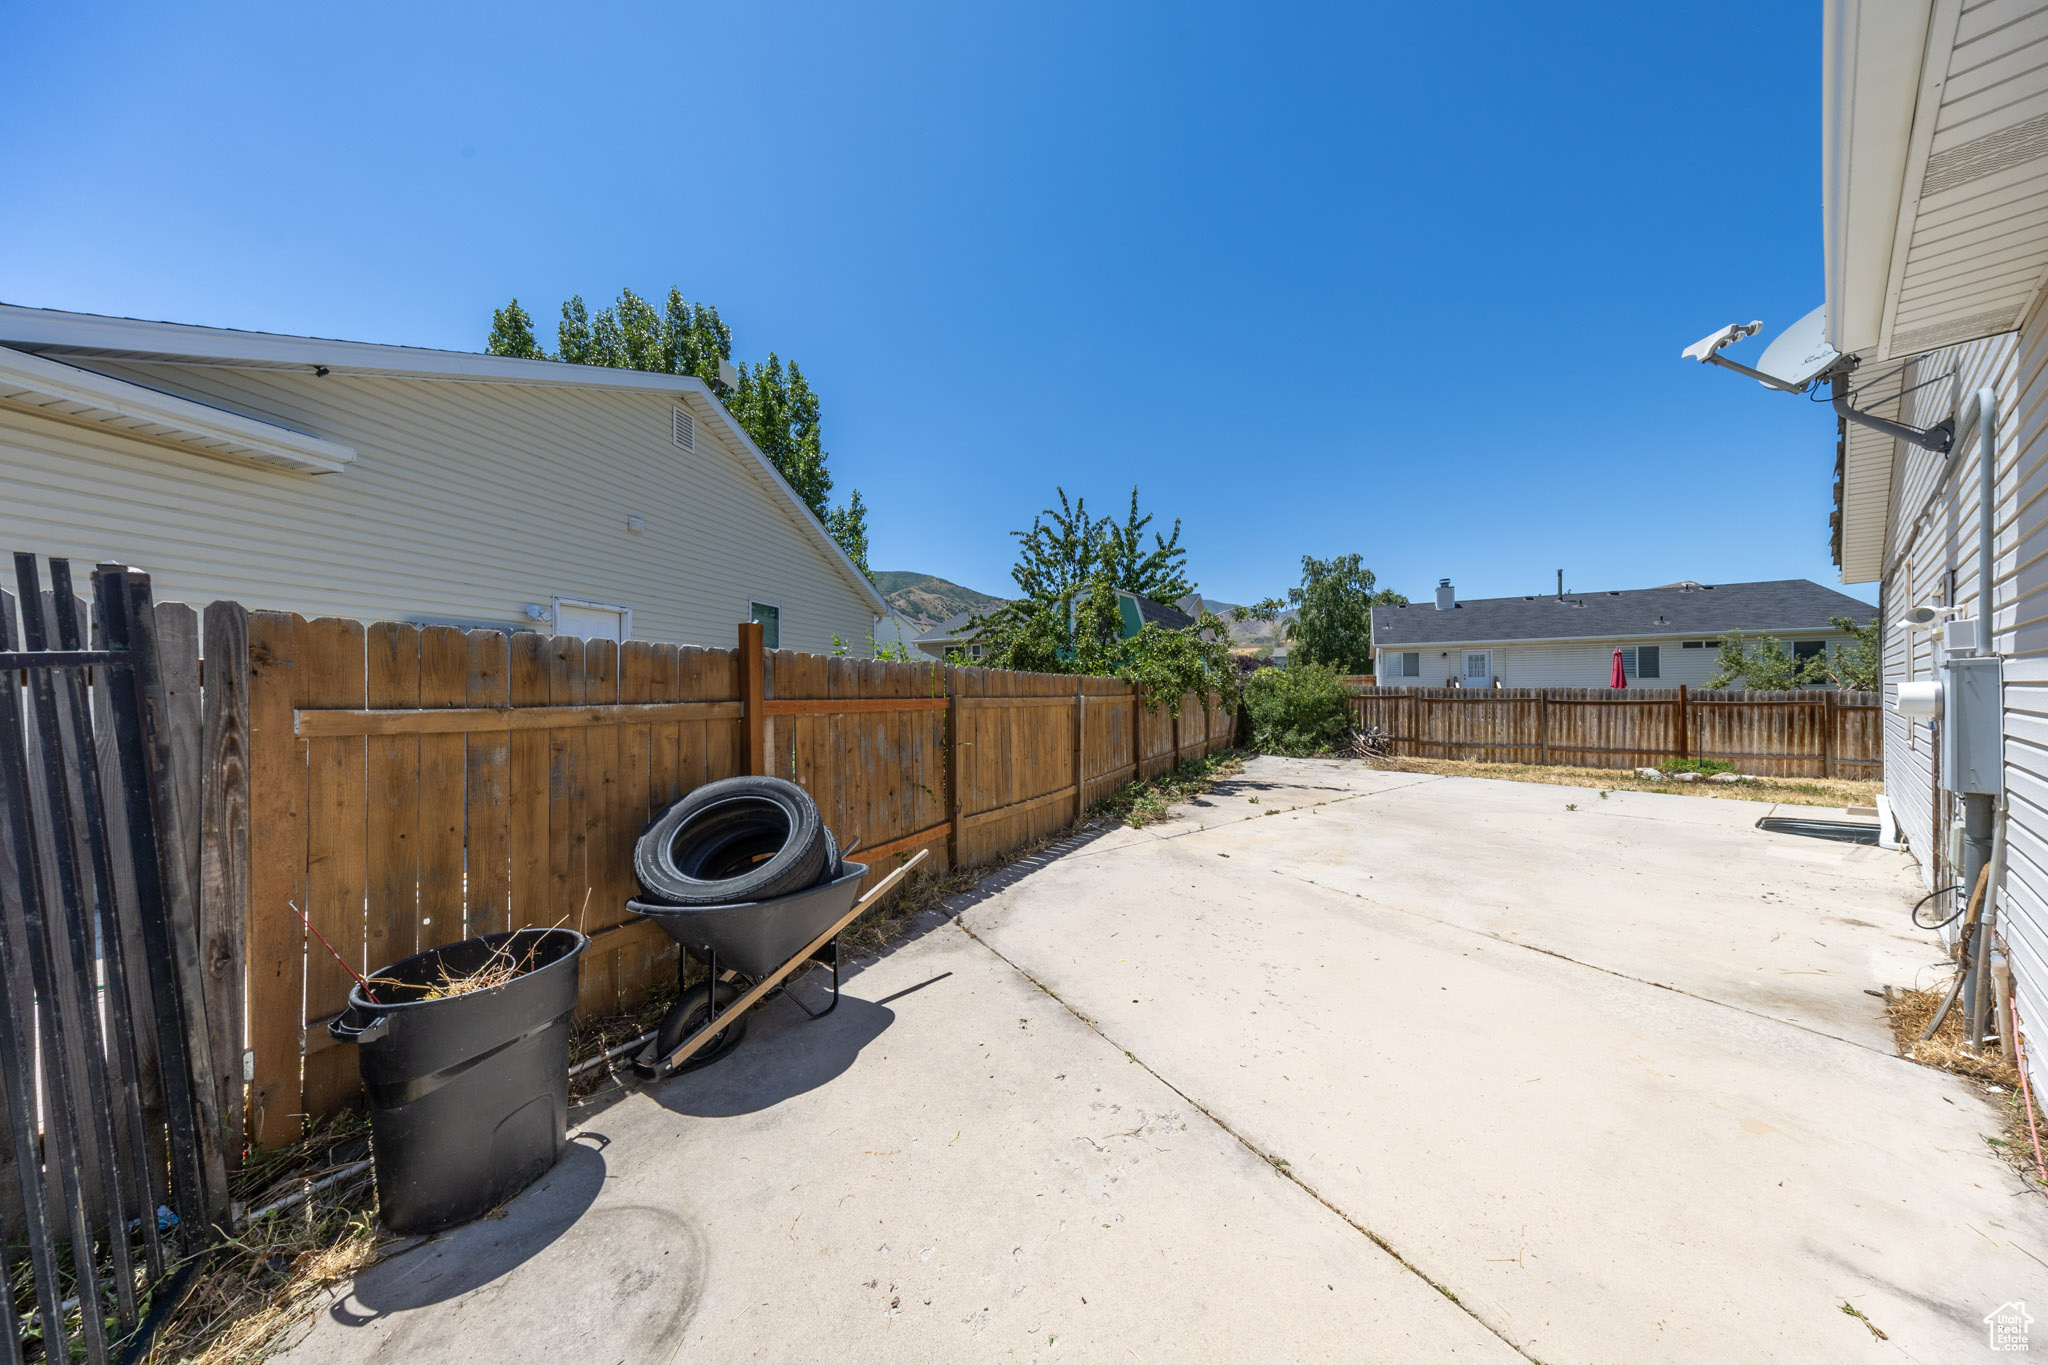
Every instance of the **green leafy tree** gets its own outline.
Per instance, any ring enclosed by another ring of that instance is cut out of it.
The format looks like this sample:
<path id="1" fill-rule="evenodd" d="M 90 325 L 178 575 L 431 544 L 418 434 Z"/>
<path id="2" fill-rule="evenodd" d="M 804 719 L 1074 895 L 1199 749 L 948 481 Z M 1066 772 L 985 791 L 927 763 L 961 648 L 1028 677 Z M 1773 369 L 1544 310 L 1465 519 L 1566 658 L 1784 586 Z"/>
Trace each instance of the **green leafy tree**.
<path id="1" fill-rule="evenodd" d="M 1243 685 L 1244 706 L 1251 721 L 1253 746 L 1264 752 L 1303 756 L 1326 752 L 1353 729 L 1348 691 L 1339 668 L 1315 662 L 1293 664 L 1285 669 L 1264 668 L 1254 673 Z"/>
<path id="2" fill-rule="evenodd" d="M 1059 506 L 1042 509 L 1028 530 L 1011 533 L 1019 542 L 1018 558 L 1011 571 L 1018 592 L 1012 602 L 976 624 L 987 635 L 991 627 L 1005 639 L 1013 632 L 1020 641 L 1035 640 L 1048 631 L 1068 631 L 1075 604 L 1083 593 L 1105 587 L 1111 594 L 1120 589 L 1158 603 L 1170 604 L 1194 590 L 1185 573 L 1186 550 L 1179 545 L 1180 525 L 1177 519 L 1170 539 L 1153 534 L 1151 548 L 1144 546 L 1144 533 L 1153 518 L 1139 512 L 1139 491 L 1134 487 L 1128 517 L 1120 526 L 1113 518 L 1088 514 L 1084 498 L 1069 498 L 1063 487 L 1055 489 Z M 1042 610 L 1046 620 L 1033 621 Z M 1072 649 L 1071 638 L 1062 647 Z"/>
<path id="3" fill-rule="evenodd" d="M 1720 644 L 1717 675 L 1707 684 L 1710 689 L 1739 688 L 1771 691 L 1794 690 L 1806 685 L 1825 681 L 1828 676 L 1827 658 L 1822 654 L 1800 661 L 1776 638 L 1766 635 L 1756 637 L 1753 644 L 1737 633 L 1723 637 Z"/>
<path id="4" fill-rule="evenodd" d="M 1324 664 L 1353 675 L 1372 671 L 1371 608 L 1376 605 L 1406 604 L 1407 596 L 1391 590 L 1375 590 L 1376 577 L 1355 553 L 1324 560 L 1303 556 L 1301 585 L 1288 591 L 1286 599 L 1272 598 L 1233 611 L 1234 620 L 1274 620 L 1280 611 L 1291 605 L 1298 613 L 1286 628 L 1286 638 L 1297 645 L 1288 662 Z"/>
<path id="5" fill-rule="evenodd" d="M 1018 559 L 1011 571 L 1020 603 L 1043 604 L 1064 609 L 1099 570 L 1103 545 L 1102 525 L 1085 511 L 1085 498 L 1070 501 L 1063 488 L 1057 488 L 1058 508 L 1046 508 L 1039 513 L 1028 530 L 1010 533 L 1019 541 Z"/>
<path id="6" fill-rule="evenodd" d="M 536 341 L 531 317 L 514 297 L 505 308 L 495 310 L 487 349 L 490 354 L 515 358 L 548 359 L 547 354 Z"/>
<path id="7" fill-rule="evenodd" d="M 1131 592 L 1155 601 L 1170 601 L 1194 590 L 1184 571 L 1186 551 L 1179 544 L 1179 523 L 1170 538 L 1153 535 L 1149 549 L 1141 539 L 1152 518 L 1140 514 L 1136 489 L 1126 521 L 1091 517 L 1084 502 L 1057 489 L 1058 505 L 1040 511 L 1029 530 L 1016 532 L 1020 553 L 1011 573 L 1020 595 L 1006 606 L 969 622 L 983 653 L 978 660 L 956 652 L 952 661 L 1007 669 L 1117 677 L 1142 687 L 1152 708 L 1190 691 L 1219 691 L 1235 704 L 1237 681 L 1225 622 L 1205 610 L 1189 628 L 1173 629 L 1147 622 L 1137 634 L 1125 640 L 1119 592 Z"/>
<path id="8" fill-rule="evenodd" d="M 1154 518 L 1149 514 L 1140 517 L 1138 488 L 1133 487 L 1127 519 L 1120 526 L 1107 516 L 1099 523 L 1099 556 L 1114 586 L 1161 604 L 1172 604 L 1194 590 L 1185 573 L 1186 552 L 1179 544 L 1182 523 L 1176 518 L 1170 538 L 1153 533 L 1151 549 L 1144 545 L 1145 531 Z"/>
<path id="9" fill-rule="evenodd" d="M 1115 677 L 1141 687 L 1149 710 L 1190 693 L 1218 693 L 1225 707 L 1235 710 L 1240 694 L 1240 679 L 1229 649 L 1228 627 L 1215 614 L 1204 610 L 1189 627 L 1174 630 L 1149 621 L 1136 636 L 1119 643 L 1094 673 Z"/>
<path id="10" fill-rule="evenodd" d="M 722 401 L 729 401 L 732 390 L 721 377 L 719 361 L 731 359 L 731 332 L 714 307 L 700 303 L 693 305 L 684 301 L 678 290 L 671 288 L 663 314 L 662 355 L 667 372 L 691 375 L 704 381 Z"/>
<path id="11" fill-rule="evenodd" d="M 821 520 L 825 518 L 833 485 L 821 439 L 819 403 L 797 365 L 792 363 L 786 367 L 773 351 L 761 367 L 739 366 L 738 386 L 728 406 L 798 495 Z"/>
<path id="12" fill-rule="evenodd" d="M 828 531 L 864 576 L 871 576 L 868 561 L 868 539 L 866 523 L 866 510 L 862 496 L 857 489 L 851 495 L 846 506 L 828 509 L 822 520 Z"/>
<path id="13" fill-rule="evenodd" d="M 731 360 L 731 332 L 713 306 L 689 303 L 672 287 L 661 310 L 628 288 L 593 316 L 579 294 L 562 304 L 555 355 L 549 356 L 534 339 L 531 320 L 515 299 L 494 313 L 489 353 L 654 372 L 693 375 L 707 384 L 861 571 L 867 575 L 867 509 L 857 490 L 843 507 L 834 508 L 828 498 L 833 486 L 821 434 L 819 401 L 794 361 L 786 366 L 774 352 L 761 367 L 737 366 L 737 387 L 725 384 L 719 362 Z"/>
<path id="14" fill-rule="evenodd" d="M 586 305 L 580 295 L 574 295 L 562 305 L 557 331 L 558 350 L 553 358 L 564 363 L 582 364 L 601 363 L 595 359 L 591 324 Z"/>
<path id="15" fill-rule="evenodd" d="M 1831 677 L 1838 687 L 1845 689 L 1875 691 L 1882 686 L 1881 629 L 1879 617 L 1873 616 L 1866 624 L 1858 624 L 1852 617 L 1831 617 L 1829 623 L 1852 637 L 1836 648 Z"/>

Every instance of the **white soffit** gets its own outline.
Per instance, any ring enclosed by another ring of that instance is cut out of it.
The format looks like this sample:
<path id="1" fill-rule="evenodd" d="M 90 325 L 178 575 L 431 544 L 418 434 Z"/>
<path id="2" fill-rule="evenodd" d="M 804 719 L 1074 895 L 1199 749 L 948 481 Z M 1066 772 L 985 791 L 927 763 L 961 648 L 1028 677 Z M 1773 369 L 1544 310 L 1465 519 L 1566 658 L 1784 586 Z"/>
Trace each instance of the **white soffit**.
<path id="1" fill-rule="evenodd" d="M 0 347 L 0 400 L 185 446 L 206 453 L 309 474 L 340 473 L 356 457 L 353 448 L 6 347 Z"/>
<path id="2" fill-rule="evenodd" d="M 1830 315 L 1836 348 L 1879 361 L 2016 330 L 2033 307 L 2048 276 L 2048 0 L 1935 0 L 1931 5 L 1897 0 L 1830 0 L 1827 12 L 1824 170 Z M 1887 179 L 1895 197 L 1885 204 Z"/>
<path id="3" fill-rule="evenodd" d="M 1881 581 L 1884 569 L 1894 467 L 1899 443 L 1892 437 L 1857 423 L 1844 423 L 1842 459 L 1840 581 L 1847 584 Z M 1899 401 L 1909 367 L 1893 366 L 1856 390 L 1856 407 L 1893 420 L 1904 420 Z"/>
<path id="4" fill-rule="evenodd" d="M 1882 322 L 1884 296 L 1932 0 L 1826 0 L 1823 39 L 1823 181 L 1827 339 L 1840 353 L 1861 352 L 1877 342 Z"/>

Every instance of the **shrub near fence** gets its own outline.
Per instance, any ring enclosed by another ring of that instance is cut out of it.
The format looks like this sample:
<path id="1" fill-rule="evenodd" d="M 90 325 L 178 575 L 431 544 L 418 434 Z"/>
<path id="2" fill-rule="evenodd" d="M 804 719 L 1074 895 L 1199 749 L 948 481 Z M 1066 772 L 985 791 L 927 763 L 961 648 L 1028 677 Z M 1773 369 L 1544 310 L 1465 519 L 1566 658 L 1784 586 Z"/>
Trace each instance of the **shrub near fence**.
<path id="1" fill-rule="evenodd" d="M 674 970 L 675 948 L 653 924 L 630 915 L 632 843 L 653 813 L 696 784 L 745 772 L 778 773 L 807 787 L 834 831 L 878 877 L 923 846 L 944 866 L 972 866 L 1055 831 L 1122 782 L 1231 745 L 1236 719 L 1207 697 L 1149 710 L 1130 686 L 1111 680 L 763 651 L 758 626 L 740 626 L 741 648 L 725 650 L 249 612 L 248 966 L 249 1133 L 264 1146 L 294 1138 L 302 1121 L 352 1104 L 359 1086 L 352 1047 L 329 1040 L 323 1024 L 345 1005 L 349 975 L 307 935 L 291 907 L 364 971 L 472 934 L 558 922 L 584 928 L 594 940 L 581 966 L 579 1011 L 599 1015 L 633 1005 Z"/>
<path id="2" fill-rule="evenodd" d="M 1882 769 L 1880 693 L 1813 689 L 1787 692 L 1668 689 L 1470 689 L 1370 687 L 1358 690 L 1350 701 L 1354 721 L 1386 730 L 1395 756 L 1608 768 L 1651 766 L 1669 758 L 1712 758 L 1731 761 L 1739 772 L 1762 776 L 1878 778 Z"/>

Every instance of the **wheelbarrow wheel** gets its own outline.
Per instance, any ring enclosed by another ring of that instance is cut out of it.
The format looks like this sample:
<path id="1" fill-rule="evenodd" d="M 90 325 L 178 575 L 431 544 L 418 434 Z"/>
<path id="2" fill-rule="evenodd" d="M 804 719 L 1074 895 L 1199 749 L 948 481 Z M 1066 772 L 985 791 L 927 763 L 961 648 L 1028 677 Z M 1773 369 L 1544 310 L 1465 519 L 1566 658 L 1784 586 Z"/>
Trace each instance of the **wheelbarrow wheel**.
<path id="1" fill-rule="evenodd" d="M 712 1020 L 712 982 L 701 982 L 684 991 L 661 1023 L 657 1037 L 657 1056 L 666 1057 Z M 704 1046 L 668 1074 L 678 1074 L 706 1066 L 722 1058 L 744 1039 L 748 1020 L 743 1013 L 722 1029 Z M 718 1009 L 729 1009 L 746 991 L 738 982 L 718 982 L 717 987 Z"/>

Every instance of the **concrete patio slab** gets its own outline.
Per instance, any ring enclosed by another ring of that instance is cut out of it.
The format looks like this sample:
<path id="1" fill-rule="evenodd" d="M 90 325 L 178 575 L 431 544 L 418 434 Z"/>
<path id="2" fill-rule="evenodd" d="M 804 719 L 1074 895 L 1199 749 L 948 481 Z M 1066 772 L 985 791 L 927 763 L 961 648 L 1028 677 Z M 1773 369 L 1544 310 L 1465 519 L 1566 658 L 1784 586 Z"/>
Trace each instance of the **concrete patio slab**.
<path id="1" fill-rule="evenodd" d="M 936 916 L 925 934 L 858 972 L 837 1012 L 813 1024 L 783 1000 L 756 1015 L 747 1042 L 720 1063 L 582 1117 L 581 1135 L 549 1178 L 494 1218 L 456 1230 L 366 1272 L 282 1359 L 297 1363 L 479 1359 L 508 1362 L 831 1359 L 852 1361 L 1281 1359 L 1338 1362 L 1519 1362 L 1493 1334 L 971 939 Z"/>
<path id="2" fill-rule="evenodd" d="M 1872 989 L 1934 959 L 1931 940 L 1902 927 L 1917 886 L 1900 855 L 1755 831 L 1763 805 L 1644 794 L 1630 802 L 1556 787 L 1451 778 L 1192 829 L 1144 847 L 1083 850 L 965 912 L 964 925 L 1439 1284 L 1533 1358 L 1554 1361 L 1837 1359 L 1870 1349 L 1874 1338 L 1840 1304 L 1861 1308 L 1907 1359 L 1954 1360 L 1983 1347 L 1981 1317 L 2008 1299 L 2048 1297 L 2048 1205 L 2023 1190 L 1982 1139 L 2001 1130 L 1979 1087 L 1896 1059 Z"/>
<path id="3" fill-rule="evenodd" d="M 1909 980 L 1937 957 L 1930 940 L 1902 926 L 1917 883 L 1899 855 L 1760 833 L 1761 804 L 1375 772 L 1360 765 L 1261 759 L 1221 790 L 1142 830 L 1100 830 L 992 879 L 852 975 L 839 1011 L 815 1024 L 777 1001 L 731 1057 L 665 1086 L 592 1106 L 565 1161 L 505 1211 L 372 1267 L 281 1358 L 299 1363 L 474 1358 L 516 1361 L 1109 1359 L 1116 1360 L 1540 1361 L 1966 1359 L 1983 1350 L 1980 1317 L 2013 1298 L 2047 1301 L 2048 1205 L 2027 1192 L 1982 1141 L 1997 1119 L 1978 1087 L 1897 1060 L 1868 987 Z"/>

